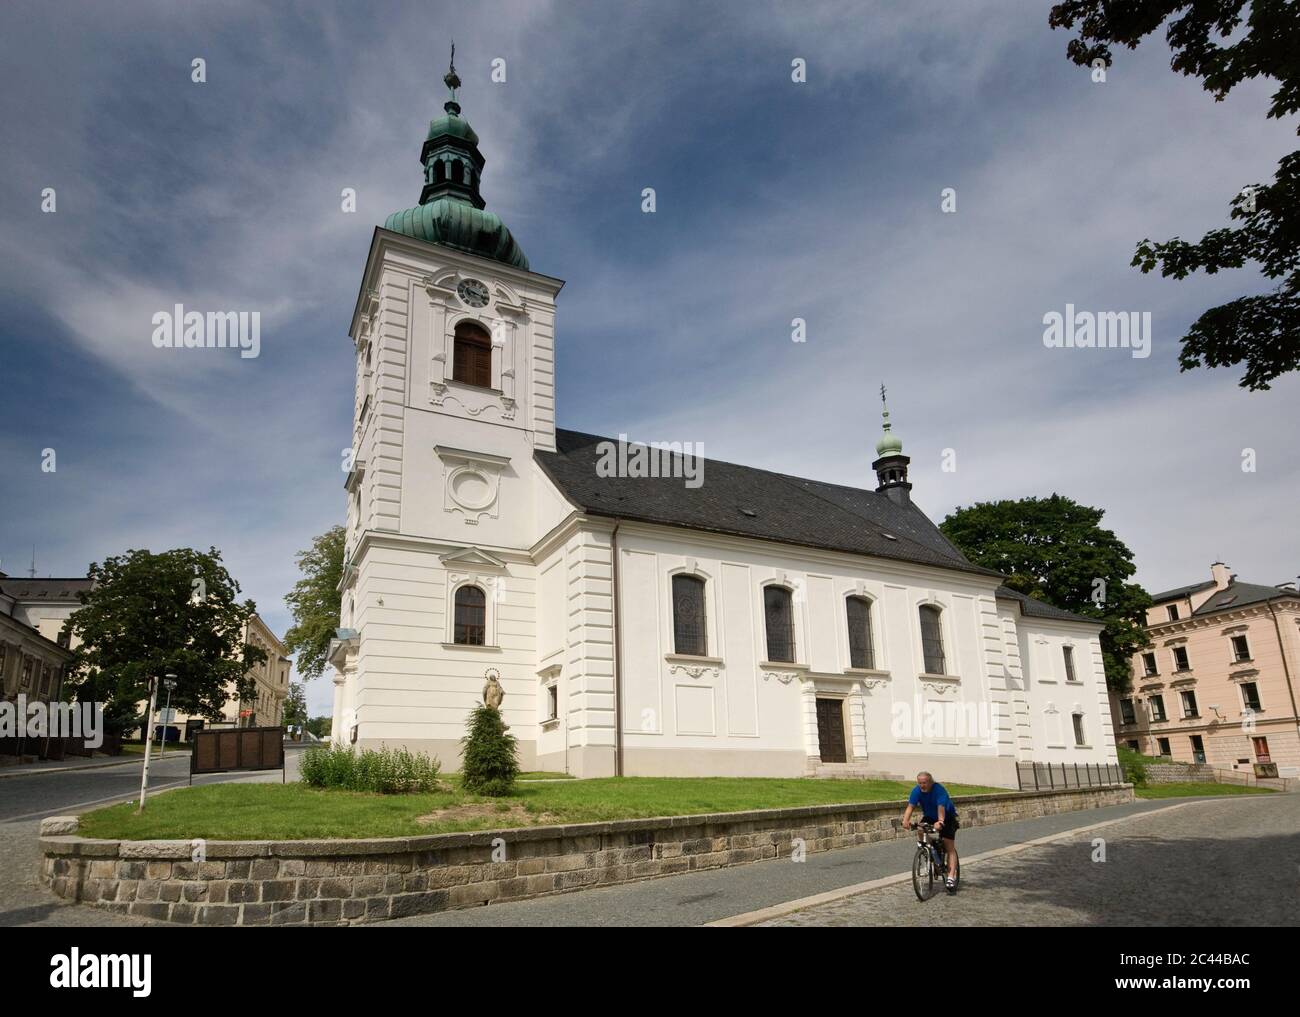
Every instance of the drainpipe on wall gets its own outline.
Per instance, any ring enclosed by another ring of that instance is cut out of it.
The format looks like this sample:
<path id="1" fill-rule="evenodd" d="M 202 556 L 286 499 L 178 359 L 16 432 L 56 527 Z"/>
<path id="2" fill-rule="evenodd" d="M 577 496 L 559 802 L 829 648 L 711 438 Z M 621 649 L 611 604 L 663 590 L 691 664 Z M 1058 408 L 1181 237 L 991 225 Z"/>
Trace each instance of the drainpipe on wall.
<path id="1" fill-rule="evenodd" d="M 615 776 L 623 777 L 623 762 L 621 684 L 621 659 L 619 590 L 618 571 L 618 555 L 617 534 L 622 520 L 616 520 L 611 536 L 612 594 L 614 663 L 614 714 L 616 743 L 615 748 Z"/>
<path id="2" fill-rule="evenodd" d="M 1278 639 L 1284 673 L 1291 702 L 1293 717 L 1300 718 L 1300 714 L 1297 714 L 1296 698 L 1287 660 L 1286 648 L 1283 641 L 1279 619 L 1274 609 L 1272 601 L 1269 601 L 1267 605 L 1274 621 L 1276 634 Z"/>

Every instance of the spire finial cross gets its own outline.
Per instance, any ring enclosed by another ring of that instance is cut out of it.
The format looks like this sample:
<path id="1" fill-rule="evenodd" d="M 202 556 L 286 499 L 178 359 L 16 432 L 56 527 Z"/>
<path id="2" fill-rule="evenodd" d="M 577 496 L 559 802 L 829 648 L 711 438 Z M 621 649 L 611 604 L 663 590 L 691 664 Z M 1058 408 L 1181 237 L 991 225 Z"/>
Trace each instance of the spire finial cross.
<path id="1" fill-rule="evenodd" d="M 455 45 L 453 40 L 451 44 L 451 54 L 449 64 L 449 70 L 444 76 L 443 80 L 451 92 L 451 97 L 454 102 L 456 90 L 461 86 L 461 80 L 457 74 L 454 65 L 454 61 Z"/>
<path id="2" fill-rule="evenodd" d="M 886 395 L 886 386 L 882 383 L 880 390 L 882 402 L 882 407 L 883 427 L 886 432 L 890 431 L 889 412 L 887 408 Z"/>

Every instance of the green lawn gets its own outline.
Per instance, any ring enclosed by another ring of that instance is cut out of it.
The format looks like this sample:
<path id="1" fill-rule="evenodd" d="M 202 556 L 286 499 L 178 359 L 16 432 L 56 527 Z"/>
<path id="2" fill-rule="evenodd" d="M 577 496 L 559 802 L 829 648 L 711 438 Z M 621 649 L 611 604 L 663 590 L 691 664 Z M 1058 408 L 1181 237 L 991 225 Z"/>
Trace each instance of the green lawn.
<path id="1" fill-rule="evenodd" d="M 1181 783 L 1157 784 L 1135 788 L 1135 796 L 1142 799 L 1157 799 L 1196 796 L 1225 796 L 1239 794 L 1267 794 L 1274 793 L 1273 789 L 1231 784 L 1188 782 Z"/>
<path id="2" fill-rule="evenodd" d="M 460 792 L 455 781 L 446 793 L 390 796 L 308 788 L 300 784 L 217 784 L 169 791 L 149 799 L 144 816 L 136 816 L 132 804 L 115 805 L 82 815 L 80 832 L 86 837 L 112 839 L 274 839 L 383 837 L 515 827 L 548 823 L 569 823 L 852 802 L 897 801 L 900 813 L 912 782 L 720 778 L 609 778 L 519 785 L 515 796 L 499 800 L 470 797 Z M 947 789 L 956 796 L 1006 790 L 948 783 Z M 453 810 L 431 822 L 416 821 L 438 810 Z"/>

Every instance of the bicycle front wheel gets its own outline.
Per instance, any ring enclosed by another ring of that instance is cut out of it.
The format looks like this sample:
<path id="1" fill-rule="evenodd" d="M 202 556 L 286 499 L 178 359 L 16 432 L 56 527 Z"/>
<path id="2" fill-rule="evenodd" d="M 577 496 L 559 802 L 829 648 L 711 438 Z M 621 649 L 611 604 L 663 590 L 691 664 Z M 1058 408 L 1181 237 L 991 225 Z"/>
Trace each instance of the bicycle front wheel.
<path id="1" fill-rule="evenodd" d="M 914 890 L 918 899 L 923 902 L 928 900 L 933 893 L 933 871 L 928 851 L 924 849 L 919 849 L 914 856 L 913 879 Z"/>

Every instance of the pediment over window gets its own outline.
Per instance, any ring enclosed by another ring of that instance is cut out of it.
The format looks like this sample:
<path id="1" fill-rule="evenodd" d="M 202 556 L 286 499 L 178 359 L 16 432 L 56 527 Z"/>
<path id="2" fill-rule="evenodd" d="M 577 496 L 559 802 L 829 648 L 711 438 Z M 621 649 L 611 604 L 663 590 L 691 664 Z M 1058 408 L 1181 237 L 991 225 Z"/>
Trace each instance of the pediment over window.
<path id="1" fill-rule="evenodd" d="M 473 546 L 469 546 L 440 556 L 440 561 L 449 568 L 506 569 L 505 561 L 490 553 Z"/>

